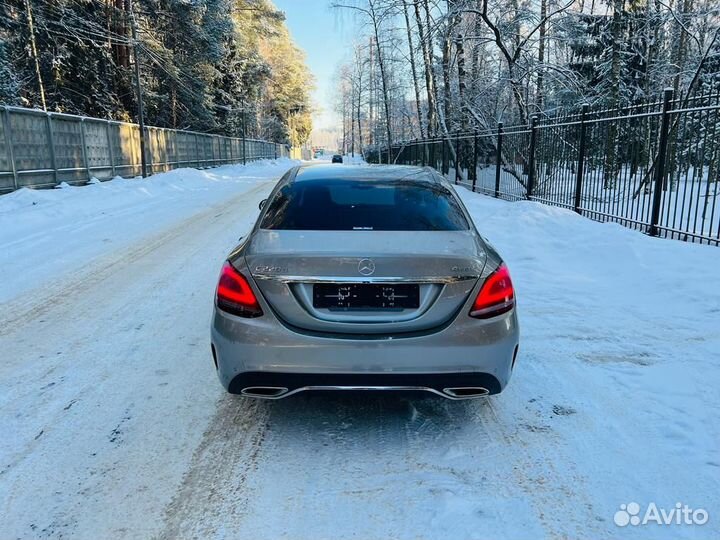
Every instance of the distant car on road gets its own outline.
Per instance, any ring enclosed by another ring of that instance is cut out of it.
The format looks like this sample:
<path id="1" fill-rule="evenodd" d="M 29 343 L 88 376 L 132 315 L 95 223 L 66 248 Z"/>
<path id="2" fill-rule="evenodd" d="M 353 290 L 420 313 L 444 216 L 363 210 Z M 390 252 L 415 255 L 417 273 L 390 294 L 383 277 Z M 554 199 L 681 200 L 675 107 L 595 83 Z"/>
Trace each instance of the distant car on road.
<path id="1" fill-rule="evenodd" d="M 336 154 L 332 156 L 332 160 L 331 161 L 333 164 L 338 163 L 343 163 L 343 159 L 342 155 Z"/>
<path id="2" fill-rule="evenodd" d="M 229 392 L 252 397 L 275 399 L 310 390 L 424 390 L 453 400 L 500 393 L 509 381 L 518 351 L 519 333 L 514 291 L 509 272 L 498 253 L 477 233 L 469 214 L 449 183 L 430 168 L 395 166 L 346 166 L 320 165 L 289 170 L 261 206 L 261 213 L 251 233 L 228 255 L 218 282 L 211 332 L 212 351 L 220 381 Z"/>

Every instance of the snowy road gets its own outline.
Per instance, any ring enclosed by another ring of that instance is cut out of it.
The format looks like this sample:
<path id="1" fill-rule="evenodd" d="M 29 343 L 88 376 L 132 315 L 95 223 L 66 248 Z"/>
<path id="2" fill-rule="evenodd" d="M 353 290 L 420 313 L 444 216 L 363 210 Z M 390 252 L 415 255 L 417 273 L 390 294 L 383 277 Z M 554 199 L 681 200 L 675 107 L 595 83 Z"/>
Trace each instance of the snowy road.
<path id="1" fill-rule="evenodd" d="M 201 173 L 177 171 L 140 183 L 130 181 L 0 198 L 0 458 L 0 538 L 202 538 L 311 539 L 360 538 L 718 538 L 720 525 L 720 249 L 652 239 L 617 226 L 597 224 L 568 212 L 532 203 L 505 203 L 460 190 L 479 227 L 505 256 L 517 287 L 523 336 L 517 370 L 507 392 L 484 401 L 452 402 L 433 397 L 405 395 L 301 395 L 277 402 L 256 402 L 224 394 L 216 378 L 208 348 L 211 299 L 222 258 L 255 219 L 258 204 L 290 163 L 227 167 Z M 705 525 L 614 525 L 613 515 L 630 501 L 670 509 L 678 502 L 706 510 L 711 518 Z"/>

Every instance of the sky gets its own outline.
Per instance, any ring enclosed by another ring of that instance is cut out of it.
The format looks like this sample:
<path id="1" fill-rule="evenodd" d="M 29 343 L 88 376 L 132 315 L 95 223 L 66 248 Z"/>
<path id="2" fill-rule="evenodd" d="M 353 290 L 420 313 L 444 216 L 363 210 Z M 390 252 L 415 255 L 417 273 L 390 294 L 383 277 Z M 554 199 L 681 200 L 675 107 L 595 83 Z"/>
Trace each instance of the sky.
<path id="1" fill-rule="evenodd" d="M 329 7 L 330 0 L 273 0 L 275 5 L 286 14 L 286 23 L 295 42 L 307 54 L 306 63 L 316 79 L 316 88 L 313 95 L 314 107 L 323 109 L 315 113 L 313 120 L 315 129 L 334 128 L 339 124 L 336 115 L 332 110 L 333 95 L 335 82 L 334 78 L 338 65 L 345 60 L 352 41 L 351 35 L 353 28 L 350 17 L 339 13 Z"/>

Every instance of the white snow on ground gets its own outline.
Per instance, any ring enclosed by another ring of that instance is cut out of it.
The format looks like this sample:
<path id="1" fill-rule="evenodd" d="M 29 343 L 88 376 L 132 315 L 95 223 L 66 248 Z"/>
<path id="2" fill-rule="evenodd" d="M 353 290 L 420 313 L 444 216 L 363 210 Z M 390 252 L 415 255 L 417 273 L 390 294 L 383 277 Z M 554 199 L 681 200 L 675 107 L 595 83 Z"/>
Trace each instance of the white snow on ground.
<path id="1" fill-rule="evenodd" d="M 485 401 L 452 402 L 432 397 L 400 395 L 303 395 L 276 402 L 258 402 L 225 395 L 217 382 L 209 351 L 209 323 L 214 285 L 222 258 L 257 217 L 257 205 L 290 162 L 163 174 L 144 181 L 118 181 L 75 189 L 18 193 L 0 198 L 0 471 L 0 538 L 255 538 L 259 539 L 416 538 L 714 538 L 720 537 L 720 331 L 720 249 L 650 238 L 616 225 L 592 222 L 567 211 L 532 203 L 506 203 L 459 189 L 480 229 L 505 256 L 517 289 L 522 330 L 521 354 L 508 390 Z M 706 525 L 614 525 L 613 515 L 630 501 L 671 510 L 677 502 L 709 512 Z"/>
<path id="2" fill-rule="evenodd" d="M 74 188 L 63 182 L 61 190 L 33 190 L 25 188 L 0 197 L 0 286 L 0 302 L 10 295 L 37 286 L 65 271 L 77 268 L 94 257 L 126 246 L 203 208 L 255 187 L 259 181 L 275 178 L 297 162 L 286 159 L 256 161 L 246 166 L 234 165 L 209 170 L 181 169 L 153 176 L 146 180 L 117 178 L 110 181 Z"/>

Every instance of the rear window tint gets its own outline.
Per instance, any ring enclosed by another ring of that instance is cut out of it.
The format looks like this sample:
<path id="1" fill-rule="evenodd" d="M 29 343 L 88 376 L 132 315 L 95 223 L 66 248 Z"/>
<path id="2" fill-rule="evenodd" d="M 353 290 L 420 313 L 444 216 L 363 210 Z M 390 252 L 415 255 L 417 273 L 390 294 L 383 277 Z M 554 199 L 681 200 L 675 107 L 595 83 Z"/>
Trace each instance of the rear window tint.
<path id="1" fill-rule="evenodd" d="M 309 230 L 370 230 L 393 231 L 467 230 L 469 226 L 457 201 L 443 184 L 412 180 L 383 181 L 379 180 L 331 180 L 323 179 L 294 182 L 281 188 L 271 200 L 260 227 L 264 229 Z"/>

